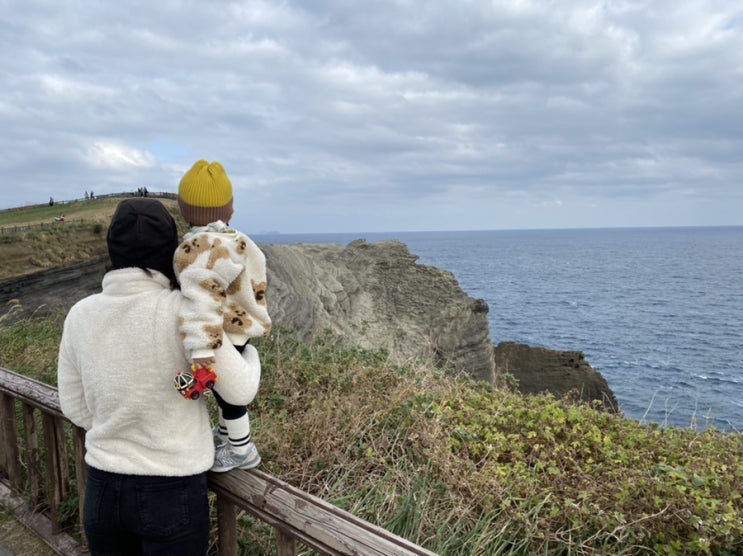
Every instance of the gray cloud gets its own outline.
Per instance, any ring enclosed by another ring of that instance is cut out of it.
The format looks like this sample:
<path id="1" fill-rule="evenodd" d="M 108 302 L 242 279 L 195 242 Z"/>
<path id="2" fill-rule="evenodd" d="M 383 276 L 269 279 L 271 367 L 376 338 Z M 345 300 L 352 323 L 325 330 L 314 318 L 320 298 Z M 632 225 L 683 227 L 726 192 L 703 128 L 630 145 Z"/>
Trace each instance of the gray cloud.
<path id="1" fill-rule="evenodd" d="M 233 182 L 238 210 L 234 223 L 249 232 L 271 229 L 300 232 L 605 226 L 743 224 L 742 162 L 743 96 L 743 13 L 734 2 L 609 1 L 548 3 L 525 0 L 440 2 L 203 2 L 171 1 L 141 3 L 0 1 L 0 86 L 0 145 L 12 180 L 0 184 L 0 207 L 78 197 L 91 188 L 100 193 L 137 189 L 175 191 L 181 174 L 199 157 L 223 162 Z"/>

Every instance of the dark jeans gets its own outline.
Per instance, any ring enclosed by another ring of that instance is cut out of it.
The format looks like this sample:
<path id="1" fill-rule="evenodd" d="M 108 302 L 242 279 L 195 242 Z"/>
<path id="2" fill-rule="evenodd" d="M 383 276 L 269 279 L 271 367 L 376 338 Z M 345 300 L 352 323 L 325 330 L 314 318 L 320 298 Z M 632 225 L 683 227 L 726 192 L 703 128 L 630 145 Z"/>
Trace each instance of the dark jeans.
<path id="1" fill-rule="evenodd" d="M 84 511 L 84 527 L 91 555 L 184 555 L 203 556 L 207 550 L 210 528 L 206 473 L 183 477 L 137 476 L 112 473 L 88 467 Z"/>

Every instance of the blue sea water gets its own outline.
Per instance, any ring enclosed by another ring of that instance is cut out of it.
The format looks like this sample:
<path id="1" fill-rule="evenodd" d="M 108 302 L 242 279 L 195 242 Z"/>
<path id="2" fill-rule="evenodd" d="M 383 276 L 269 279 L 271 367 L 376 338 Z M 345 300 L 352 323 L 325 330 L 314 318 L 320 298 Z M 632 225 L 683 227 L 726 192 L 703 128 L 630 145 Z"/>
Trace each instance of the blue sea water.
<path id="1" fill-rule="evenodd" d="M 689 228 L 665 228 L 385 233 L 349 234 L 253 235 L 257 243 L 346 243 L 361 238 L 371 242 L 392 238 L 404 242 L 421 263 L 452 271 L 465 293 L 488 302 L 490 333 L 493 342 L 512 341 L 553 349 L 582 351 L 591 365 L 604 376 L 617 397 L 624 416 L 642 421 L 682 427 L 715 428 L 726 431 L 743 431 L 743 227 Z"/>

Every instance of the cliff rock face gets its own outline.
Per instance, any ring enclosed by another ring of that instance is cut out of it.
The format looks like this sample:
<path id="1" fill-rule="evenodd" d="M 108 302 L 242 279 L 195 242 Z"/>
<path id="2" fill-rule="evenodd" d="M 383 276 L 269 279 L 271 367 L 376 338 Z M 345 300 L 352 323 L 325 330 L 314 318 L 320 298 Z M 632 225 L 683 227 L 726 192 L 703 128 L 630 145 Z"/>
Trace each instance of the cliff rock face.
<path id="1" fill-rule="evenodd" d="M 285 246 L 262 246 L 267 258 L 269 288 L 267 295 L 274 325 L 294 330 L 300 339 L 310 339 L 328 329 L 338 336 L 344 344 L 366 348 L 386 347 L 396 361 L 419 359 L 465 371 L 482 380 L 494 382 L 494 366 L 487 318 L 488 306 L 483 300 L 473 299 L 464 293 L 451 273 L 428 266 L 416 264 L 417 256 L 411 255 L 404 244 L 398 241 L 385 241 L 371 244 L 359 239 L 346 246 L 300 244 Z"/>
<path id="2" fill-rule="evenodd" d="M 592 368 L 585 359 L 581 351 L 561 351 L 529 346 L 512 342 L 501 342 L 494 349 L 495 363 L 499 373 L 508 373 L 518 381 L 517 389 L 524 394 L 536 394 L 548 392 L 558 397 L 570 396 L 584 401 L 597 400 L 602 402 L 603 409 L 612 412 L 618 412 L 618 402 L 603 376 Z"/>
<path id="3" fill-rule="evenodd" d="M 79 299 L 101 290 L 101 281 L 105 272 L 105 267 L 108 262 L 108 255 L 91 258 L 85 261 L 57 266 L 50 269 L 27 274 L 19 277 L 0 280 L 0 316 L 16 304 L 20 310 L 17 316 L 27 316 L 33 313 L 48 313 L 52 311 L 66 311 Z"/>

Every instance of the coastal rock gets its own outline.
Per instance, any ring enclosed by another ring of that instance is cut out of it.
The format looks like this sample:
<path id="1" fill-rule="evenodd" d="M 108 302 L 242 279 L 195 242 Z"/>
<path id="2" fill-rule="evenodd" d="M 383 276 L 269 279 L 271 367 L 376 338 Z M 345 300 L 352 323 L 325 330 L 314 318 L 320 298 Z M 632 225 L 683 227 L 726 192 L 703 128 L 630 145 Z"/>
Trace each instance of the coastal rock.
<path id="1" fill-rule="evenodd" d="M 81 262 L 60 265 L 48 269 L 0 280 L 0 316 L 13 308 L 15 316 L 24 317 L 33 314 L 47 314 L 58 311 L 65 312 L 77 301 L 86 296 L 101 290 L 101 283 L 108 260 L 108 254 L 89 258 Z"/>
<path id="2" fill-rule="evenodd" d="M 499 378 L 507 373 L 517 380 L 517 390 L 524 394 L 536 394 L 548 392 L 557 397 L 572 397 L 585 401 L 600 400 L 604 410 L 618 412 L 618 402 L 603 376 L 591 367 L 581 351 L 560 351 L 511 342 L 501 342 L 494 349 L 495 364 Z"/>
<path id="3" fill-rule="evenodd" d="M 461 290 L 455 278 L 450 272 L 416 263 L 418 257 L 409 253 L 407 246 L 398 241 L 390 240 L 371 244 L 362 239 L 344 246 L 329 244 L 262 245 L 267 258 L 269 287 L 268 296 L 274 325 L 294 331 L 301 340 L 309 340 L 329 329 L 343 344 L 366 348 L 387 348 L 395 361 L 423 360 L 458 371 L 466 371 L 478 379 L 493 383 L 494 369 L 487 317 L 488 307 L 485 301 L 471 298 Z"/>

